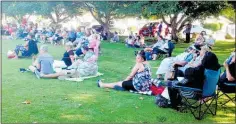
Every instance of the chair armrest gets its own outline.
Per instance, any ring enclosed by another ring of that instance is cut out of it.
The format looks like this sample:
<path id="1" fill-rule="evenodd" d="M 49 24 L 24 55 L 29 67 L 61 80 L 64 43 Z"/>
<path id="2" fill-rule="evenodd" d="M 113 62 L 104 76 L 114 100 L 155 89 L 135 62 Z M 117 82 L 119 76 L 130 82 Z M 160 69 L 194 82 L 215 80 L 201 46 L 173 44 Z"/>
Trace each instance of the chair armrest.
<path id="1" fill-rule="evenodd" d="M 188 87 L 184 86 L 175 85 L 174 88 L 184 90 L 191 91 L 202 92 L 202 90 L 197 88 Z"/>
<path id="2" fill-rule="evenodd" d="M 228 86 L 235 86 L 236 88 L 236 83 L 225 83 L 227 82 L 223 83 Z"/>

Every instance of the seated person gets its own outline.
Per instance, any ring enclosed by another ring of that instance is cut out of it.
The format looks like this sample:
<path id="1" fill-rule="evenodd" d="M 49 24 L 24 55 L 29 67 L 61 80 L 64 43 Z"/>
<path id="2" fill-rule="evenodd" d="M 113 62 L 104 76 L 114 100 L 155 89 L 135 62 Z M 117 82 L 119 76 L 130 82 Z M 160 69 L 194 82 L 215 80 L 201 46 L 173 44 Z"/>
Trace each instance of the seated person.
<path id="1" fill-rule="evenodd" d="M 185 73 L 184 80 L 176 84 L 179 85 L 195 88 L 202 89 L 204 89 L 203 88 L 205 77 L 204 73 L 205 69 L 209 69 L 211 70 L 218 71 L 220 68 L 220 64 L 218 63 L 218 59 L 214 53 L 210 52 L 206 52 L 204 58 L 203 58 L 201 63 L 199 66 L 192 68 L 190 68 L 186 69 Z M 177 89 L 173 89 L 175 88 L 168 87 L 168 91 L 171 103 L 171 107 L 178 110 L 178 106 L 181 102 L 181 96 L 180 98 L 178 94 L 181 94 L 188 98 L 198 98 L 200 94 L 195 93 L 197 92 L 188 91 L 184 91 Z M 173 83 L 172 81 L 171 83 Z"/>
<path id="2" fill-rule="evenodd" d="M 26 41 L 24 45 L 17 45 L 14 51 L 8 51 L 8 58 L 12 59 L 11 58 L 17 59 L 19 56 L 20 51 L 21 53 L 21 57 L 29 57 L 34 54 L 34 55 L 38 54 L 38 49 L 36 41 L 33 40 L 33 35 L 31 34 L 30 33 L 27 37 Z"/>
<path id="3" fill-rule="evenodd" d="M 41 78 L 37 75 L 40 75 L 42 73 L 43 75 L 52 74 L 54 73 L 53 66 L 53 61 L 54 61 L 52 56 L 48 53 L 48 47 L 46 45 L 42 45 L 40 48 L 39 56 L 37 57 L 36 61 L 33 62 L 33 65 L 29 66 L 29 69 L 36 74 L 37 78 Z"/>
<path id="4" fill-rule="evenodd" d="M 211 34 L 207 40 L 206 39 L 206 44 L 211 47 L 213 47 L 215 43 L 215 40 L 212 36 Z"/>
<path id="5" fill-rule="evenodd" d="M 178 75 L 179 78 L 180 77 L 184 77 L 185 73 L 185 70 L 189 68 L 193 68 L 198 66 L 201 65 L 201 64 L 203 57 L 204 59 L 205 53 L 210 51 L 210 49 L 207 45 L 203 46 L 200 48 L 197 46 L 193 46 L 196 51 L 196 53 L 193 53 L 193 59 L 188 63 L 184 66 L 178 67 L 178 63 L 173 63 L 176 64 L 172 66 L 177 67 L 175 71 L 174 79 L 176 79 Z"/>
<path id="6" fill-rule="evenodd" d="M 66 68 L 70 66 L 71 66 L 74 61 L 74 57 L 73 46 L 72 42 L 67 42 L 65 45 L 65 47 L 66 51 L 63 55 L 62 61 L 55 60 L 53 64 L 53 67 L 56 68 Z"/>
<path id="7" fill-rule="evenodd" d="M 82 51 L 84 55 L 84 58 L 82 60 L 78 60 L 71 66 L 67 69 L 71 69 L 69 70 L 62 70 L 62 71 L 57 73 L 45 75 L 41 74 L 40 73 L 39 77 L 46 78 L 56 78 L 60 76 L 62 76 L 70 78 L 70 77 L 75 78 L 81 77 L 92 76 L 96 75 L 98 71 L 97 58 L 97 57 L 94 53 L 92 49 L 91 51 L 88 47 L 84 47 L 83 46 Z"/>
<path id="8" fill-rule="evenodd" d="M 145 42 L 145 38 L 141 33 L 140 38 L 141 47 L 145 48 L 144 47 L 146 46 Z"/>
<path id="9" fill-rule="evenodd" d="M 88 47 L 93 49 L 95 53 L 96 56 L 100 55 L 99 54 L 100 38 L 99 34 L 94 34 L 93 33 L 92 38 L 89 42 L 89 43 Z"/>
<path id="10" fill-rule="evenodd" d="M 125 88 L 123 89 L 130 91 L 128 90 L 139 91 L 149 91 L 152 84 L 151 81 L 151 72 L 150 67 L 147 61 L 146 60 L 144 51 L 142 50 L 141 52 L 137 54 L 136 59 L 136 64 L 133 68 L 131 72 L 127 78 L 123 81 L 118 82 L 114 83 L 104 83 L 100 81 L 98 81 L 98 86 L 102 88 L 113 88 L 117 86 L 120 87 Z"/>
<path id="11" fill-rule="evenodd" d="M 194 43 L 195 45 L 199 45 L 200 46 L 204 45 L 205 41 L 205 35 L 206 35 L 205 31 L 202 31 L 196 39 Z"/>
<path id="12" fill-rule="evenodd" d="M 134 42 L 134 47 L 139 48 L 140 48 L 143 47 L 141 48 L 145 47 L 144 38 L 145 37 L 137 36 Z"/>
<path id="13" fill-rule="evenodd" d="M 103 40 L 107 40 L 108 37 L 108 33 L 105 31 L 103 31 L 101 35 L 102 39 Z"/>
<path id="14" fill-rule="evenodd" d="M 146 48 L 143 50 L 151 52 L 152 58 L 151 56 L 152 60 L 156 60 L 159 54 L 164 54 L 168 52 L 168 47 L 169 49 L 168 42 L 170 41 L 164 41 L 166 40 L 161 37 L 158 37 L 158 40 L 156 44 L 154 44 L 152 48 Z"/>
<path id="15" fill-rule="evenodd" d="M 68 32 L 68 40 L 73 43 L 76 39 L 76 33 L 73 28 L 72 30 Z"/>
<path id="16" fill-rule="evenodd" d="M 134 40 L 132 36 L 128 36 L 130 37 L 126 38 L 125 43 L 126 46 L 130 48 L 131 46 L 131 48 L 134 47 Z"/>
<path id="17" fill-rule="evenodd" d="M 170 57 L 163 59 L 163 60 L 159 66 L 159 67 L 156 73 L 157 77 L 157 78 L 161 79 L 163 78 L 163 74 L 164 75 L 170 71 L 173 71 L 174 70 L 173 65 L 176 64 L 183 66 L 185 65 L 193 59 L 193 53 L 195 53 L 195 49 L 191 47 L 189 48 L 184 52 L 180 54 L 175 57 Z"/>
<path id="18" fill-rule="evenodd" d="M 45 41 L 49 40 L 49 38 L 51 38 L 54 34 L 54 32 L 50 29 L 48 29 L 46 36 Z"/>
<path id="19" fill-rule="evenodd" d="M 75 53 L 77 57 L 78 57 L 83 54 L 82 50 L 80 49 L 84 46 L 87 46 L 88 48 L 89 43 L 88 39 L 84 37 L 83 39 L 82 37 L 82 39 L 77 45 L 75 49 L 76 52 Z"/>
<path id="20" fill-rule="evenodd" d="M 84 32 L 83 31 L 82 33 L 80 28 L 78 28 L 76 34 L 76 39 L 79 39 L 83 37 L 84 36 Z"/>
<path id="21" fill-rule="evenodd" d="M 59 43 L 63 38 L 61 35 L 61 30 L 57 30 L 53 36 L 52 35 L 52 40 L 54 44 L 55 42 L 55 45 L 59 44 Z"/>
<path id="22" fill-rule="evenodd" d="M 236 81 L 236 77 L 235 70 L 236 66 L 235 61 L 236 57 L 235 59 L 235 51 L 224 63 L 225 70 L 221 75 L 219 82 L 219 86 L 222 91 L 226 93 L 235 93 L 235 87 L 231 86 L 228 86 L 223 83 L 234 83 L 235 85 Z"/>
<path id="23" fill-rule="evenodd" d="M 62 31 L 61 36 L 63 37 L 62 42 L 63 45 L 65 45 L 65 44 L 68 39 L 68 33 L 66 28 L 65 27 Z"/>
<path id="24" fill-rule="evenodd" d="M 111 42 L 119 42 L 119 36 L 117 32 L 115 32 L 113 37 L 111 38 Z"/>

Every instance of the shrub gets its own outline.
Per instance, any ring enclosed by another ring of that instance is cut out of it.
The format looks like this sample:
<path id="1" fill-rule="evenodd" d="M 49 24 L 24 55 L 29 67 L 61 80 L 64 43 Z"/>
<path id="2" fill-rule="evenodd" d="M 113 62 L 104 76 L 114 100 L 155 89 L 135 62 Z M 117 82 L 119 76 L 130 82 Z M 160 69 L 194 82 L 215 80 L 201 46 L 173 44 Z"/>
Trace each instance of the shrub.
<path id="1" fill-rule="evenodd" d="M 233 37 L 229 34 L 228 33 L 225 35 L 225 39 L 233 39 Z"/>
<path id="2" fill-rule="evenodd" d="M 221 23 L 206 23 L 202 25 L 204 26 L 203 27 L 210 30 L 215 31 L 217 31 L 221 29 L 222 25 Z"/>

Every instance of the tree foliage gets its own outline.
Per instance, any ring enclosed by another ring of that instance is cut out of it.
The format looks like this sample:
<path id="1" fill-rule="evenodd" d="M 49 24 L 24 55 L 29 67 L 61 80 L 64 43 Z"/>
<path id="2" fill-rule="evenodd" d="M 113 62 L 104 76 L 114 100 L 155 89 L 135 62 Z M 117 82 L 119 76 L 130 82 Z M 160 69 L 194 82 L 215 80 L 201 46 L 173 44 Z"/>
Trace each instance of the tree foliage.
<path id="1" fill-rule="evenodd" d="M 143 14 L 146 16 L 156 15 L 161 16 L 162 19 L 164 23 L 170 26 L 171 26 L 172 30 L 171 34 L 173 39 L 178 40 L 178 38 L 176 34 L 181 31 L 186 24 L 191 22 L 196 19 L 200 19 L 213 15 L 218 15 L 222 9 L 226 8 L 226 2 L 222 1 L 146 1 L 148 2 L 143 2 Z"/>

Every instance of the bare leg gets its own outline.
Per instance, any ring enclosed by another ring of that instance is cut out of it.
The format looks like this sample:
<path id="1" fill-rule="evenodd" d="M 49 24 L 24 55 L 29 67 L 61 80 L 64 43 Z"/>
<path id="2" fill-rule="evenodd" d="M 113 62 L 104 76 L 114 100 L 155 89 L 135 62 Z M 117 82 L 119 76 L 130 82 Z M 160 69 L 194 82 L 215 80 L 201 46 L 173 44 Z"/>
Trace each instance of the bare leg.
<path id="1" fill-rule="evenodd" d="M 75 74 L 75 70 L 63 70 L 63 71 L 56 73 L 52 74 L 42 75 L 43 78 L 56 78 L 60 76 L 65 76 L 66 75 L 71 76 Z"/>
<path id="2" fill-rule="evenodd" d="M 157 56 L 156 54 L 151 55 L 153 56 L 153 60 L 156 60 Z"/>
<path id="3" fill-rule="evenodd" d="M 29 66 L 30 71 L 35 72 L 36 68 L 37 67 L 35 67 L 31 65 L 32 66 Z"/>
<path id="4" fill-rule="evenodd" d="M 115 85 L 122 87 L 122 81 L 113 83 L 102 83 L 100 80 L 99 84 L 101 88 L 114 88 L 114 86 L 117 86 Z"/>
<path id="5" fill-rule="evenodd" d="M 150 48 L 145 48 L 144 51 L 152 51 L 154 49 Z"/>

